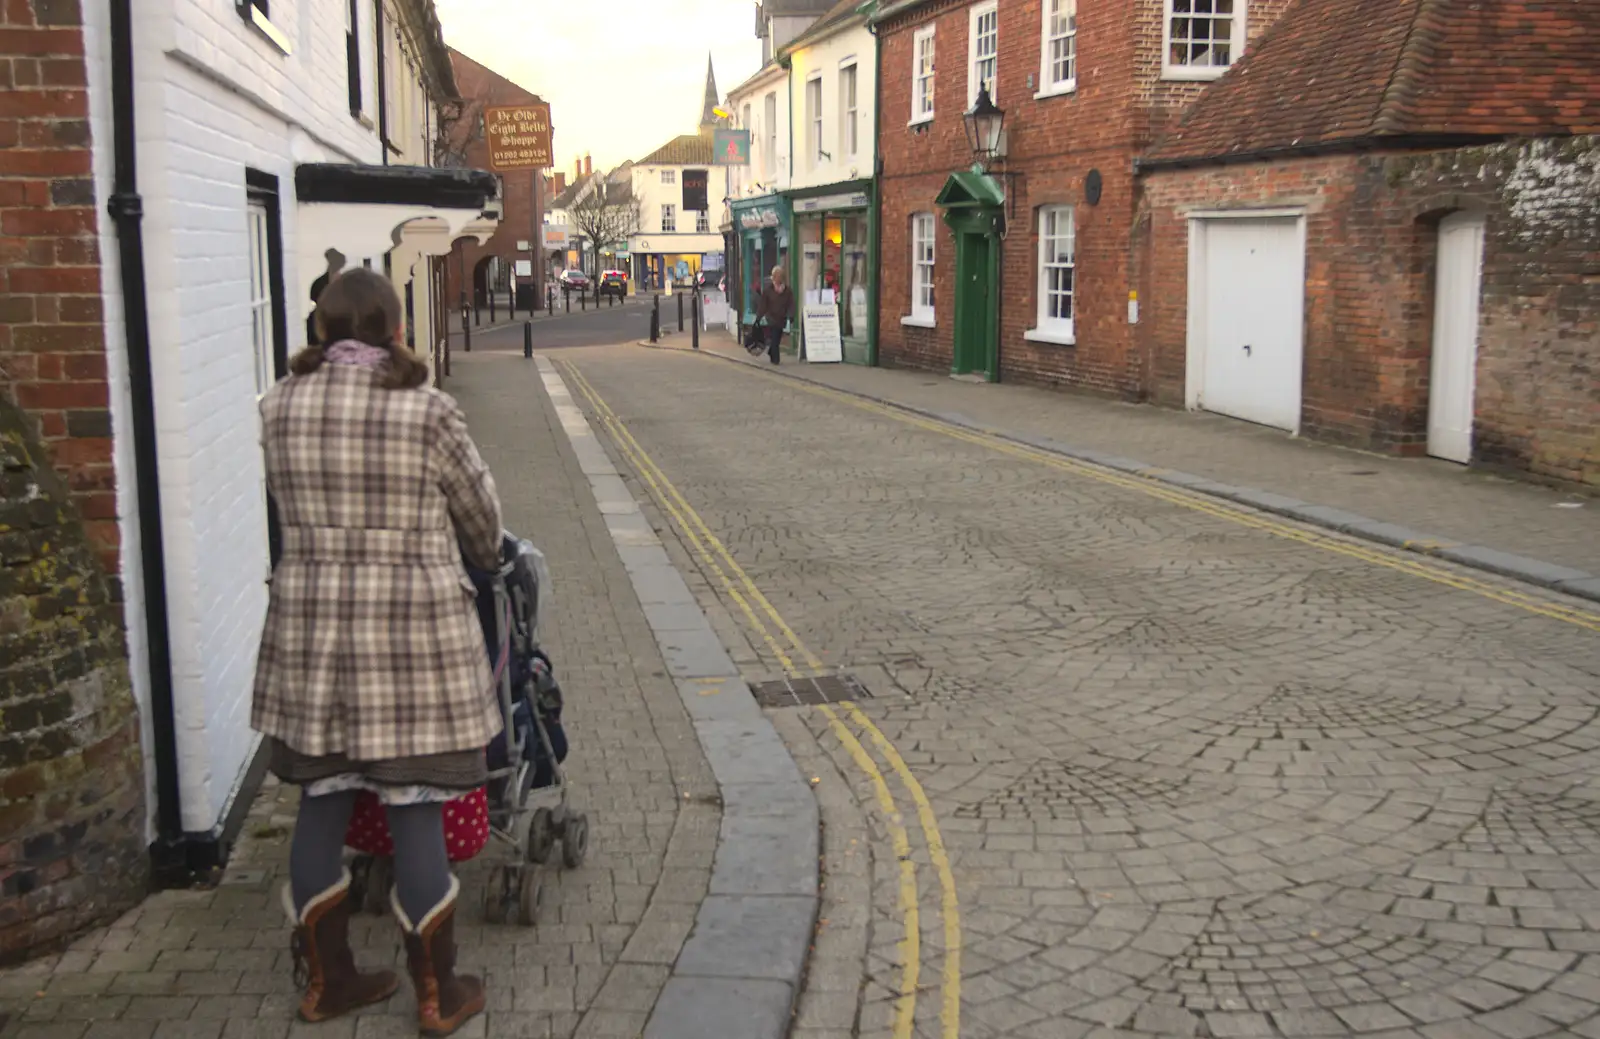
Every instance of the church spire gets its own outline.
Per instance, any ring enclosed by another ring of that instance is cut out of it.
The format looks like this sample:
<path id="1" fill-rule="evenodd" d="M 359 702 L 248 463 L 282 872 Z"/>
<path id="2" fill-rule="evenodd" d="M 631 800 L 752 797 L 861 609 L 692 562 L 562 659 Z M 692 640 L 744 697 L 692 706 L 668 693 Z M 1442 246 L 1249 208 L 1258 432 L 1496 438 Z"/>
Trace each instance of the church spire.
<path id="1" fill-rule="evenodd" d="M 715 111 L 720 105 L 720 98 L 715 79 L 711 56 L 708 51 L 707 74 L 703 110 L 699 125 L 702 130 L 708 130 L 714 128 L 720 120 Z"/>

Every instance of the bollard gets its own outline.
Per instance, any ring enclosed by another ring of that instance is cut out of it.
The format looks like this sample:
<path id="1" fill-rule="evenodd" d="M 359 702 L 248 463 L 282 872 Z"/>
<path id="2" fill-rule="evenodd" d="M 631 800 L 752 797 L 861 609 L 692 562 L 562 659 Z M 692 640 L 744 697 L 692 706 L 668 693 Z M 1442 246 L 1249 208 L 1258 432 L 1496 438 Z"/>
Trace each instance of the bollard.
<path id="1" fill-rule="evenodd" d="M 696 290 L 692 303 L 692 346 L 693 350 L 699 350 L 701 325 L 700 318 L 701 311 L 699 294 Z"/>
<path id="2" fill-rule="evenodd" d="M 654 297 L 649 327 L 650 331 L 649 340 L 654 343 L 659 341 L 660 324 L 659 305 L 659 295 Z"/>
<path id="3" fill-rule="evenodd" d="M 491 325 L 495 324 L 497 320 L 497 301 L 495 293 L 491 293 L 489 297 L 490 321 Z"/>
<path id="4" fill-rule="evenodd" d="M 587 311 L 587 286 L 580 287 L 580 311 Z"/>
<path id="5" fill-rule="evenodd" d="M 523 342 L 524 358 L 532 359 L 532 324 L 531 320 L 526 320 L 523 326 Z"/>
<path id="6" fill-rule="evenodd" d="M 677 317 L 678 331 L 681 333 L 684 329 L 684 311 L 683 296 L 680 292 L 676 294 L 677 306 Z"/>
<path id="7" fill-rule="evenodd" d="M 463 307 L 461 318 L 464 341 L 464 352 L 471 352 L 471 327 L 467 308 Z"/>
<path id="8" fill-rule="evenodd" d="M 564 306 L 565 312 L 570 313 L 570 288 L 564 288 L 563 292 Z"/>
<path id="9" fill-rule="evenodd" d="M 553 317 L 554 307 L 555 291 L 553 286 L 548 286 L 546 295 L 547 297 L 547 314 Z"/>
<path id="10" fill-rule="evenodd" d="M 475 302 L 473 306 L 473 321 L 475 326 L 481 327 L 482 322 L 481 318 L 482 312 L 481 304 Z"/>

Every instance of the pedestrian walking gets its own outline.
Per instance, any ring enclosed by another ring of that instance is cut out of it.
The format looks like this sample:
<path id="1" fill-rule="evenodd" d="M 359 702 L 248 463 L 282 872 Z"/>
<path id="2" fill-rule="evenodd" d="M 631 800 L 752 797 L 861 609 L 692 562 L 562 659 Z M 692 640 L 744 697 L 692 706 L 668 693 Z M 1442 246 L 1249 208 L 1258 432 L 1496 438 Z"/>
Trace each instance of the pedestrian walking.
<path id="1" fill-rule="evenodd" d="M 780 363 L 780 345 L 785 326 L 793 314 L 794 302 L 793 293 L 787 283 L 787 274 L 783 266 L 776 266 L 771 270 L 769 279 L 762 289 L 757 301 L 756 316 L 757 322 L 765 321 L 766 344 L 770 363 L 776 365 Z"/>
<path id="2" fill-rule="evenodd" d="M 493 481 L 452 398 L 427 385 L 428 368 L 403 345 L 401 300 L 388 279 L 362 266 L 331 278 L 317 307 L 318 341 L 294 357 L 290 377 L 271 388 L 260 403 L 267 480 L 282 526 L 282 554 L 273 574 L 255 678 L 251 725 L 266 737 L 273 773 L 302 790 L 283 902 L 293 924 L 292 951 L 301 1019 L 318 1022 L 388 998 L 398 987 L 394 971 L 358 971 L 349 942 L 350 875 L 341 862 L 345 834 L 359 792 L 370 791 L 384 804 L 396 852 L 392 909 L 400 924 L 423 1034 L 449 1035 L 486 1006 L 480 979 L 455 973 L 454 917 L 460 884 L 450 871 L 442 815 L 444 803 L 487 782 L 485 747 L 501 728 L 472 585 L 461 558 L 489 571 L 498 564 L 502 514 Z"/>
<path id="3" fill-rule="evenodd" d="M 326 269 L 313 283 L 309 293 L 313 309 L 306 317 L 307 330 L 306 341 L 310 345 L 319 341 L 316 326 L 315 308 L 322 294 L 332 279 L 338 276 L 347 261 L 340 251 L 330 247 L 325 253 Z"/>

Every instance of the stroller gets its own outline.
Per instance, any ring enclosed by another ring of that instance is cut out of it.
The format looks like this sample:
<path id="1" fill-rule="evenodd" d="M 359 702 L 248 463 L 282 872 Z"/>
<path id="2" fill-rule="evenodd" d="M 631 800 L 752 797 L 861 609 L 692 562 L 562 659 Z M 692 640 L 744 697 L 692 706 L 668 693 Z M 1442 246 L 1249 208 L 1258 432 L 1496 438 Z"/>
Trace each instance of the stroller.
<path id="1" fill-rule="evenodd" d="M 572 870 L 583 864 L 588 842 L 588 817 L 568 807 L 567 787 L 561 766 L 569 749 L 561 719 L 563 700 L 549 657 L 540 649 L 536 636 L 539 611 L 550 588 L 544 555 L 530 543 L 506 532 L 502 538 L 500 567 L 492 573 L 466 566 L 477 592 L 477 604 L 505 728 L 487 746 L 488 784 L 445 805 L 446 846 L 452 863 L 474 858 L 492 837 L 502 850 L 487 876 L 481 903 L 487 922 L 534 925 L 540 903 L 541 879 L 538 866 L 549 861 L 559 840 L 563 865 Z M 392 879 L 392 845 L 382 806 L 373 794 L 360 795 L 345 839 L 357 853 L 351 864 L 353 902 L 371 913 L 385 913 Z"/>

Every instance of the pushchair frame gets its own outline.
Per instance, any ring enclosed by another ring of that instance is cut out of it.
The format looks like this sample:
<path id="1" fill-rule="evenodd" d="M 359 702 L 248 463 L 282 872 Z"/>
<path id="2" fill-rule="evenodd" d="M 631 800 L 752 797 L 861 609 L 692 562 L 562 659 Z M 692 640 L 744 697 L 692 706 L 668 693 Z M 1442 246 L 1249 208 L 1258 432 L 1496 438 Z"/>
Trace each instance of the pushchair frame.
<path id="1" fill-rule="evenodd" d="M 570 807 L 568 783 L 546 720 L 547 711 L 560 712 L 561 692 L 537 638 L 539 610 L 549 584 L 542 554 L 530 543 L 507 532 L 502 535 L 500 566 L 492 572 L 468 570 L 481 594 L 484 583 L 492 593 L 492 616 L 495 638 L 490 667 L 504 728 L 494 741 L 504 740 L 504 763 L 490 768 L 486 785 L 489 837 L 485 850 L 492 862 L 484 883 L 481 903 L 486 922 L 534 924 L 542 900 L 541 866 L 551 861 L 557 841 L 561 844 L 561 862 L 568 870 L 580 867 L 586 855 L 589 829 L 587 815 Z M 359 853 L 351 863 L 353 895 L 369 912 L 384 912 L 392 879 L 392 858 Z M 516 723 L 519 705 L 526 703 L 532 724 L 521 732 Z M 536 769 L 541 763 L 550 769 L 549 783 L 535 787 Z M 516 664 L 528 661 L 525 675 Z"/>

